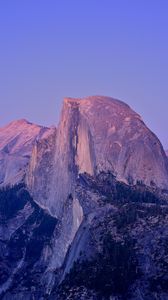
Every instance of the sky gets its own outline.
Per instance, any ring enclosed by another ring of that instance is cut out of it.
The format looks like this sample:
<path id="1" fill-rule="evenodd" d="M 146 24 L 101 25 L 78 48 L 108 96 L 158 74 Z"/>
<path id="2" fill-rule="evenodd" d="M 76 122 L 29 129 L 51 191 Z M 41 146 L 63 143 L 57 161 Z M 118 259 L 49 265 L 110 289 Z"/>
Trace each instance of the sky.
<path id="1" fill-rule="evenodd" d="M 123 100 L 142 116 L 145 122 L 151 130 L 157 134 L 166 149 L 168 146 L 168 18 L 168 0 L 24 0 L 0 0 L 0 127 L 15 119 L 25 118 L 32 122 L 49 126 L 58 123 L 63 97 L 82 97 L 90 95 L 100 95 L 111 96 Z"/>

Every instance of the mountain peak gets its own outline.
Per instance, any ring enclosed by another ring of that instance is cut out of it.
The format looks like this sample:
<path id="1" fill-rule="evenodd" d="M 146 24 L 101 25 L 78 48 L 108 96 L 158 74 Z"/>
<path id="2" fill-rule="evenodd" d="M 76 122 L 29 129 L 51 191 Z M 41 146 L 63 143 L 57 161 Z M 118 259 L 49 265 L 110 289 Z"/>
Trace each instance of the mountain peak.
<path id="1" fill-rule="evenodd" d="M 15 120 L 12 122 L 10 123 L 16 124 L 14 123 L 19 124 L 33 124 L 26 119 L 22 118 L 23 119 L 19 119 Z"/>
<path id="2" fill-rule="evenodd" d="M 66 109 L 66 107 L 72 107 L 72 106 L 80 109 L 80 111 L 86 112 L 86 113 L 90 111 L 90 113 L 92 116 L 94 112 L 100 115 L 104 114 L 104 121 L 106 115 L 121 115 L 128 119 L 129 117 L 133 117 L 142 120 L 141 116 L 134 111 L 133 111 L 129 105 L 122 101 L 111 97 L 105 96 L 96 95 L 94 96 L 90 96 L 82 98 L 72 98 L 70 97 L 64 98 L 64 109 Z"/>
<path id="3" fill-rule="evenodd" d="M 8 125 L 3 126 L 3 128 L 17 126 L 26 125 L 31 124 L 33 123 L 31 123 L 27 120 L 23 118 L 24 119 L 20 119 L 14 120 L 7 124 Z"/>
<path id="4" fill-rule="evenodd" d="M 111 102 L 111 104 L 122 105 L 126 107 L 126 108 L 130 108 L 129 105 L 122 101 L 108 96 L 96 95 L 91 95 L 93 96 L 88 96 L 80 98 L 65 97 L 64 99 L 64 103 L 76 103 L 82 105 L 90 102 L 91 103 L 98 102 L 102 104 L 106 104 Z"/>

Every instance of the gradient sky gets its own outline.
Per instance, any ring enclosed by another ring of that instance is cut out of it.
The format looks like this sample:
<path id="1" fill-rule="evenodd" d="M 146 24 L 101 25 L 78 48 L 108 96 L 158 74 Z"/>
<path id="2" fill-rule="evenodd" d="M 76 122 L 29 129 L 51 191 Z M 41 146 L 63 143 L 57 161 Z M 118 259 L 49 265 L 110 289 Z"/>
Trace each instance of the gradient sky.
<path id="1" fill-rule="evenodd" d="M 168 22 L 168 0 L 163 0 L 24 0 L 0 0 L 0 127 L 14 119 L 24 118 L 37 123 L 47 125 L 57 124 L 63 96 L 80 97 L 91 95 L 106 95 L 121 99 L 126 102 L 141 115 L 146 123 L 158 136 L 166 148 L 168 148 Z"/>

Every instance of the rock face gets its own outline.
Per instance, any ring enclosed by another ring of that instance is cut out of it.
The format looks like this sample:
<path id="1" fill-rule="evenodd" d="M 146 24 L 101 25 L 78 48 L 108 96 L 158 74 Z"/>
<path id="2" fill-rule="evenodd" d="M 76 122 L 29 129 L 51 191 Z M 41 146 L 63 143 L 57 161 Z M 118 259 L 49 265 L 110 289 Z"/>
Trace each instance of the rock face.
<path id="1" fill-rule="evenodd" d="M 49 162 L 50 158 L 46 158 L 48 166 L 52 164 L 52 174 L 50 182 L 47 187 L 41 181 L 37 182 L 35 178 L 39 178 L 40 173 L 45 173 L 45 154 L 43 158 L 44 168 L 39 169 L 38 155 L 34 154 L 32 157 L 33 173 L 29 170 L 27 177 L 28 186 L 37 202 L 49 208 L 51 212 L 57 216 L 61 214 L 65 202 L 69 194 L 75 194 L 74 186 L 79 173 L 86 173 L 93 176 L 102 171 L 109 171 L 116 175 L 117 179 L 126 183 L 133 184 L 139 181 L 149 186 L 155 185 L 161 188 L 168 189 L 168 164 L 165 153 L 161 144 L 158 139 L 146 126 L 139 115 L 134 112 L 130 107 L 121 101 L 106 97 L 95 96 L 82 99 L 77 99 L 65 98 L 61 118 L 56 137 L 51 146 L 51 158 L 52 162 Z M 42 195 L 45 190 L 45 196 Z"/>
<path id="2" fill-rule="evenodd" d="M 48 134 L 49 129 L 44 127 L 39 126 L 31 123 L 23 119 L 24 120 L 20 120 L 12 122 L 6 126 L 0 129 L 0 185 L 12 185 L 22 181 L 25 175 L 25 172 L 30 159 L 31 153 L 36 140 Z"/>
<path id="3" fill-rule="evenodd" d="M 32 151 L 30 161 L 26 178 L 26 183 L 32 193 L 33 190 L 34 194 L 33 195 L 36 200 L 43 206 L 43 205 L 48 209 L 50 210 L 50 207 L 45 205 L 47 201 L 48 197 L 49 189 L 53 176 L 53 170 L 54 170 L 53 166 L 55 146 L 56 140 L 57 132 L 56 128 L 51 128 L 45 135 L 36 141 Z M 42 201 L 38 201 L 39 199 L 40 197 Z M 34 190 L 32 189 L 36 187 Z"/>

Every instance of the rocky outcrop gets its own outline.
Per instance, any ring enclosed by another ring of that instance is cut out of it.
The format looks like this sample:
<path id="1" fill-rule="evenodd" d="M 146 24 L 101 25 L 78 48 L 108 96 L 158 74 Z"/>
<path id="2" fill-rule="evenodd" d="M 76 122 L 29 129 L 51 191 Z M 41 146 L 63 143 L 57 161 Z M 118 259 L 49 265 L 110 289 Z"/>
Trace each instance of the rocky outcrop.
<path id="1" fill-rule="evenodd" d="M 0 185 L 13 185 L 22 181 L 24 178 L 34 144 L 39 139 L 43 136 L 47 136 L 49 129 L 44 127 L 33 124 L 23 119 L 12 122 L 6 126 L 0 129 Z"/>

